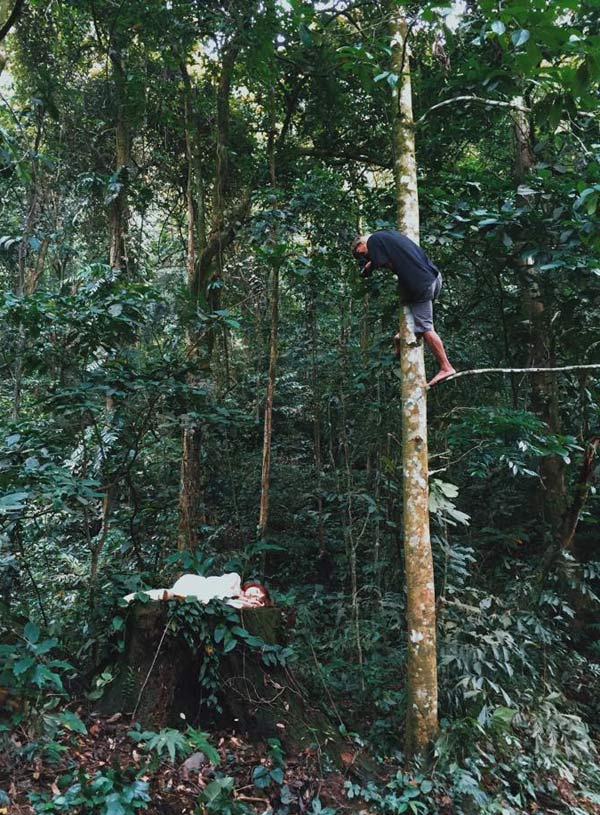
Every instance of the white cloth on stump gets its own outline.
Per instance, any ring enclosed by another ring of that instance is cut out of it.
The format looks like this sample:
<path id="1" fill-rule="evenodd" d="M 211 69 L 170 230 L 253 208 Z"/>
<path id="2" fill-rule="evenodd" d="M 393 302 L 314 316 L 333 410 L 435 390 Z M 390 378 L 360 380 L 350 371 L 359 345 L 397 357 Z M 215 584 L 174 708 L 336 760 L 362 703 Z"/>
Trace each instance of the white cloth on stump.
<path id="1" fill-rule="evenodd" d="M 205 604 L 214 599 L 220 599 L 235 607 L 241 607 L 243 603 L 237 599 L 241 593 L 241 576 L 236 573 L 227 573 L 222 575 L 206 577 L 194 574 L 186 574 L 180 577 L 174 584 L 172 588 L 151 589 L 125 595 L 124 600 L 128 603 L 132 602 L 136 594 L 142 593 L 148 596 L 153 600 L 160 600 L 165 599 L 165 592 L 168 599 L 174 596 L 182 598 L 192 597 Z"/>

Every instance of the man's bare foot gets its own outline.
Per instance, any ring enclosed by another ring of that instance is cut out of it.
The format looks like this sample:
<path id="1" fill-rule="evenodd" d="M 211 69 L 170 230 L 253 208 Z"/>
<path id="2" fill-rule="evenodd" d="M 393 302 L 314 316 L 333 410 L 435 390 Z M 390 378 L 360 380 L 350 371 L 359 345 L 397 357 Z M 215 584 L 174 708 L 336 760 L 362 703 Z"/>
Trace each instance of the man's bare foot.
<path id="1" fill-rule="evenodd" d="M 429 388 L 436 384 L 440 381 L 456 373 L 456 369 L 452 368 L 442 369 L 427 383 Z"/>

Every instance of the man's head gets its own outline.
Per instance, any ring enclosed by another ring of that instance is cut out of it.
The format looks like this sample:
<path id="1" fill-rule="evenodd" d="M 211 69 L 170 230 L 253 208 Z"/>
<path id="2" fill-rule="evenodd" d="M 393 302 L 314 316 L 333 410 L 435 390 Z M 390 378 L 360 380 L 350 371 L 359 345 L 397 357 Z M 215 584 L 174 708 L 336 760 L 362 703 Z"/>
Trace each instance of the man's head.
<path id="1" fill-rule="evenodd" d="M 368 251 L 367 246 L 367 241 L 371 234 L 364 234 L 354 238 L 351 245 L 351 250 L 354 257 L 358 260 L 362 257 L 367 255 Z"/>

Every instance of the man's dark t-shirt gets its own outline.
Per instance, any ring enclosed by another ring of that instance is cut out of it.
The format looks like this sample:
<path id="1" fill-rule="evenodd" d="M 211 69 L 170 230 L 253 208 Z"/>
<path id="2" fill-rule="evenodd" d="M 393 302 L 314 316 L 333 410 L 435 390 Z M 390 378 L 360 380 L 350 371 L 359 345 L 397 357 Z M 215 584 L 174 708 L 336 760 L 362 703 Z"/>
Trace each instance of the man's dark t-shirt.
<path id="1" fill-rule="evenodd" d="M 387 266 L 396 274 L 402 297 L 405 302 L 416 302 L 430 299 L 431 286 L 439 274 L 438 269 L 419 246 L 404 234 L 395 230 L 380 230 L 371 234 L 367 242 L 368 255 L 372 262 L 373 268 Z"/>

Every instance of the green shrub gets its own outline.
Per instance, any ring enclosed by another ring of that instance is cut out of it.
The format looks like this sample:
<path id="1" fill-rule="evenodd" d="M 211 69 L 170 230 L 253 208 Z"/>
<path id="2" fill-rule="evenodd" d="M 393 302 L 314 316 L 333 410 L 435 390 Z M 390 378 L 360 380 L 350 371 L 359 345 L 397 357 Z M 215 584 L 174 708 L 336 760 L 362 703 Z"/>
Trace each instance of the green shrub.
<path id="1" fill-rule="evenodd" d="M 44 795 L 32 794 L 30 798 L 35 814 L 64 812 L 71 813 L 76 809 L 90 815 L 134 815 L 139 809 L 146 809 L 150 798 L 147 782 L 137 779 L 134 770 L 113 768 L 105 772 L 99 771 L 91 778 L 85 771 L 80 770 L 77 781 L 63 792 L 49 799 Z"/>

